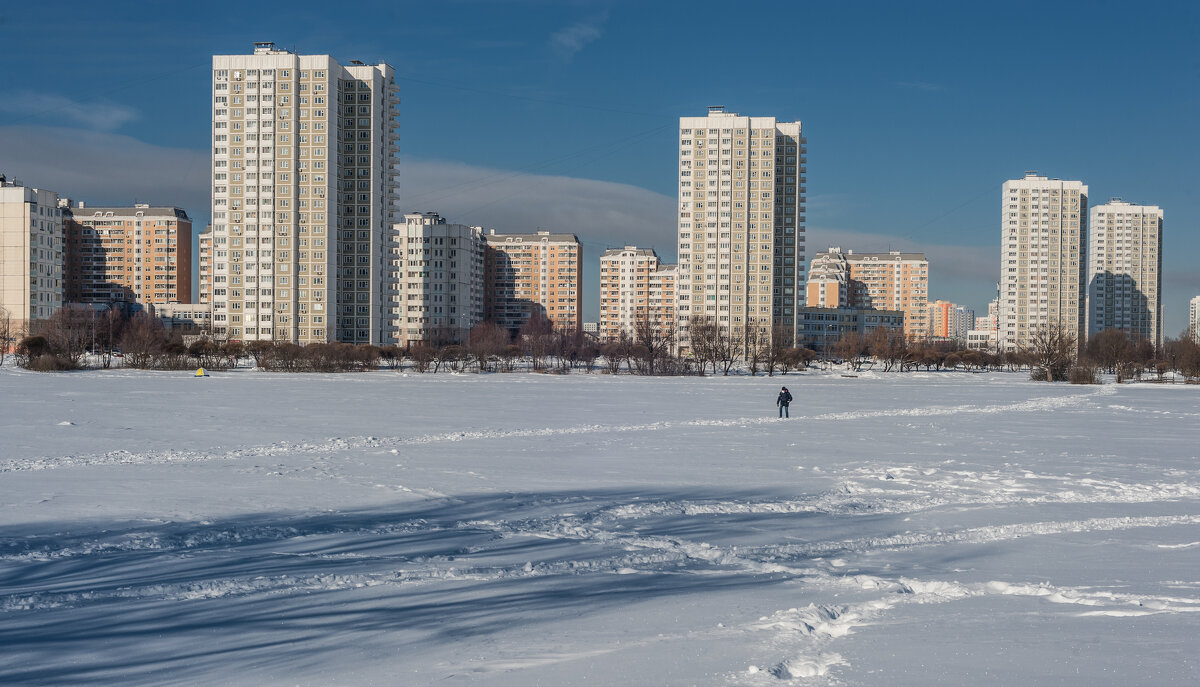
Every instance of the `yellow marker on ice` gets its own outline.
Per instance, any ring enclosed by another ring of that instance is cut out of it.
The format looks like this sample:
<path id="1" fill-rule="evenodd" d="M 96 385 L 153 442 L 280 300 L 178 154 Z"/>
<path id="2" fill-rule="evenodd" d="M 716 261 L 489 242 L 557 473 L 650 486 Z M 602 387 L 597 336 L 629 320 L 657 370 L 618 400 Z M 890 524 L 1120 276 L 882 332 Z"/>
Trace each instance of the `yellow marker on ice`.
<path id="1" fill-rule="evenodd" d="M 196 370 L 195 375 L 197 377 L 203 377 L 208 376 L 204 368 L 202 367 L 201 367 Z"/>

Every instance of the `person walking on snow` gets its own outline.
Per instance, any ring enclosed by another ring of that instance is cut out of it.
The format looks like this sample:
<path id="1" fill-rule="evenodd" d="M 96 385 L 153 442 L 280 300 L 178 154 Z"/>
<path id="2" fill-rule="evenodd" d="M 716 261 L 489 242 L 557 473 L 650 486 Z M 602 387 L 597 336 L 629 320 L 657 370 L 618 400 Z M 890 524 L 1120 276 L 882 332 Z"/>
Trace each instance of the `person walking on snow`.
<path id="1" fill-rule="evenodd" d="M 790 417 L 788 408 L 790 403 L 792 400 L 792 396 L 785 385 L 780 392 L 777 399 L 777 404 L 779 408 L 779 417 L 781 418 Z"/>

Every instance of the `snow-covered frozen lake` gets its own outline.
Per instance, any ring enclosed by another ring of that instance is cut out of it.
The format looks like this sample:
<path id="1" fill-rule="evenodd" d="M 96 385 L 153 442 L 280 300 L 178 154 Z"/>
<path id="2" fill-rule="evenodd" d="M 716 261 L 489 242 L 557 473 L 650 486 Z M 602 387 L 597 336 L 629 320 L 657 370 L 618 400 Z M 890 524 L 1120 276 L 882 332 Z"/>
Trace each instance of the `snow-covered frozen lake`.
<path id="1" fill-rule="evenodd" d="M 198 379 L 183 373 L 116 371 L 45 375 L 2 367 L 0 382 L 0 685 L 112 685 L 1148 685 L 1200 685 L 1200 387 L 1143 384 L 1091 386 L 1032 383 L 1022 374 L 795 374 L 784 377 L 657 378 L 593 375 L 286 375 L 244 370 Z M 791 420 L 778 421 L 773 403 L 781 382 L 795 395 Z"/>

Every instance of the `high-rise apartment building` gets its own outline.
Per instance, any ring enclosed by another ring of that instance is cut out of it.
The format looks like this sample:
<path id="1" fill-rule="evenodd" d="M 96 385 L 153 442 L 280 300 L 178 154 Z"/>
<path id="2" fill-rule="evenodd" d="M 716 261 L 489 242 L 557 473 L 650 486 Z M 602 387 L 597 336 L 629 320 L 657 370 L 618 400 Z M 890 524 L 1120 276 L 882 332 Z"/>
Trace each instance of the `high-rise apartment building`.
<path id="1" fill-rule="evenodd" d="M 994 299 L 988 303 L 988 316 L 979 316 L 975 318 L 974 329 L 990 331 L 995 331 L 998 329 L 999 309 L 999 299 Z"/>
<path id="2" fill-rule="evenodd" d="M 631 340 L 638 338 L 639 327 L 650 326 L 657 335 L 674 337 L 675 319 L 674 301 L 677 266 L 663 263 L 654 250 L 627 246 L 620 249 L 609 249 L 600 258 L 600 311 L 599 334 L 601 341 L 610 342 L 620 340 L 622 333 Z"/>
<path id="3" fill-rule="evenodd" d="M 1191 299 L 1189 309 L 1188 332 L 1196 342 L 1200 342 L 1200 294 Z"/>
<path id="4" fill-rule="evenodd" d="M 400 276 L 393 311 L 399 322 L 398 343 L 403 346 L 423 341 L 466 341 L 471 328 L 483 319 L 484 242 L 481 228 L 449 223 L 435 212 L 405 214 L 405 224 L 396 226 L 396 245 L 394 259 Z"/>
<path id="5" fill-rule="evenodd" d="M 733 341 L 748 341 L 748 327 L 769 337 L 780 326 L 794 335 L 796 308 L 804 302 L 800 293 L 805 271 L 804 227 L 806 142 L 800 122 L 779 122 L 773 117 L 740 116 L 721 107 L 711 107 L 706 117 L 680 117 L 679 142 L 678 292 L 676 309 L 681 350 L 689 347 L 689 321 L 701 317 L 713 323 Z"/>
<path id="6" fill-rule="evenodd" d="M 1159 206 L 1134 205 L 1114 198 L 1108 203 L 1091 207 L 1089 214 L 1087 252 L 1087 333 L 1089 337 L 1109 328 L 1117 328 L 1161 346 L 1163 342 L 1163 321 L 1161 256 L 1163 211 Z"/>
<path id="7" fill-rule="evenodd" d="M 959 341 L 966 341 L 967 332 L 975 327 L 975 321 L 974 310 L 943 300 L 935 300 L 929 307 L 929 335 L 936 339 Z"/>
<path id="8" fill-rule="evenodd" d="M 1032 334 L 1042 329 L 1061 327 L 1064 333 L 1078 340 L 1085 333 L 1086 307 L 1085 296 L 1088 199 L 1088 187 L 1081 182 L 1052 179 L 1029 172 L 1023 179 L 1005 181 L 1002 187 L 1002 250 L 998 341 L 1004 351 L 1016 350 L 1028 345 Z"/>
<path id="9" fill-rule="evenodd" d="M 397 277 L 391 261 L 395 174 L 391 168 L 397 149 L 392 110 L 399 103 L 392 69 L 389 65 L 340 64 L 328 55 L 297 55 L 270 43 L 256 43 L 253 55 L 214 55 L 212 79 L 213 167 L 212 171 L 213 325 L 217 338 L 311 342 L 386 343 L 394 340 L 399 326 L 392 309 L 391 287 Z"/>
<path id="10" fill-rule="evenodd" d="M 17 180 L 10 181 L 0 174 L 0 306 L 4 309 L 0 316 L 7 316 L 15 331 L 28 331 L 30 321 L 47 319 L 62 306 L 64 294 L 63 275 L 64 266 L 63 221 L 58 194 L 53 191 L 24 186 Z"/>
<path id="11" fill-rule="evenodd" d="M 845 254 L 840 253 L 840 249 L 831 249 L 815 256 L 809 269 L 806 285 L 806 307 L 841 308 L 851 307 L 850 265 Z"/>
<path id="12" fill-rule="evenodd" d="M 213 238 L 211 224 L 198 235 L 198 289 L 199 293 L 198 302 L 202 304 L 211 304 L 212 300 L 213 262 Z M 210 309 L 210 324 L 211 322 L 211 307 Z"/>
<path id="13" fill-rule="evenodd" d="M 67 265 L 65 294 L 66 302 L 102 305 L 117 302 L 134 302 L 145 304 L 189 303 L 192 299 L 192 222 L 184 210 L 177 207 L 137 204 L 131 207 L 95 207 L 63 202 Z"/>
<path id="14" fill-rule="evenodd" d="M 893 251 L 886 253 L 856 253 L 852 250 L 842 251 L 840 247 L 832 247 L 826 252 L 815 255 L 809 271 L 810 278 L 806 286 L 806 306 L 811 307 L 849 307 L 853 308 L 900 311 L 904 313 L 904 330 L 907 339 L 915 340 L 929 335 L 928 293 L 929 265 L 924 254 Z"/>
<path id="15" fill-rule="evenodd" d="M 526 234 L 497 234 L 493 231 L 485 235 L 484 292 L 484 318 L 514 333 L 520 330 L 527 320 L 536 313 L 547 319 L 556 330 L 568 333 L 581 333 L 583 261 L 583 247 L 577 236 L 540 231 Z"/>

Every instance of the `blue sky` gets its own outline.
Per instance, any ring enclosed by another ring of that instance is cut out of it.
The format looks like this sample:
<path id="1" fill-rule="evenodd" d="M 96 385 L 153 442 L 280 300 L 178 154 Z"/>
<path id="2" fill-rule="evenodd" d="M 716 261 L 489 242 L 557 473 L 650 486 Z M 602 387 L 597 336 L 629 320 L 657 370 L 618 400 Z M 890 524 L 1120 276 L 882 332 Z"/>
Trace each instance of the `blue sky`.
<path id="1" fill-rule="evenodd" d="M 394 65 L 402 92 L 401 126 L 405 209 L 436 210 L 451 220 L 515 232 L 542 228 L 579 233 L 592 260 L 606 247 L 638 242 L 673 260 L 677 118 L 720 104 L 740 113 L 803 120 L 809 143 L 809 254 L 832 244 L 859 250 L 924 250 L 931 260 L 931 295 L 984 309 L 999 269 L 1000 184 L 1029 170 L 1089 183 L 1092 205 L 1114 196 L 1164 207 L 1166 215 L 1164 274 L 1167 335 L 1185 327 L 1187 300 L 1200 292 L 1197 178 L 1200 110 L 1200 10 L 1186 2 L 1113 3 L 813 2 L 661 3 L 613 2 L 518 2 L 254 3 L 224 16 L 178 3 L 61 3 L 0 9 L 0 37 L 5 63 L 0 73 L 0 171 L 93 203 L 145 201 L 183 205 L 202 225 L 208 214 L 209 74 L 211 55 L 247 53 L 255 40 L 270 40 L 297 51 Z M 595 281 L 591 280 L 584 317 L 595 318 Z"/>

